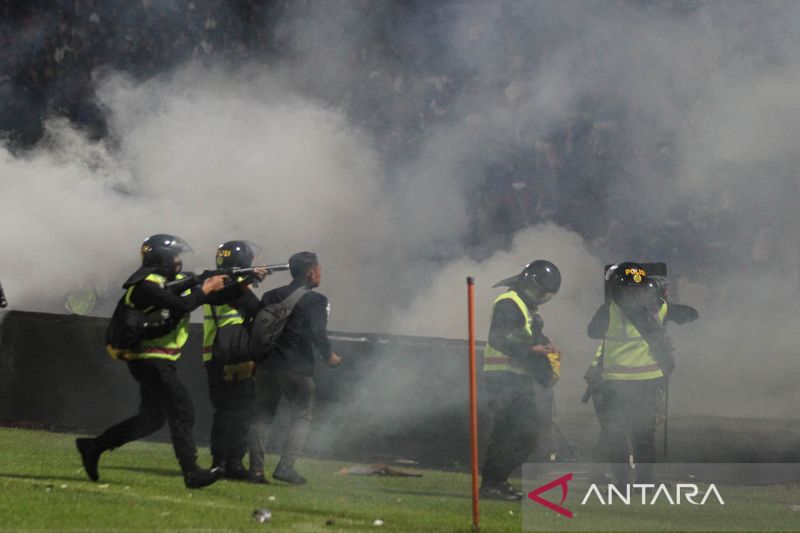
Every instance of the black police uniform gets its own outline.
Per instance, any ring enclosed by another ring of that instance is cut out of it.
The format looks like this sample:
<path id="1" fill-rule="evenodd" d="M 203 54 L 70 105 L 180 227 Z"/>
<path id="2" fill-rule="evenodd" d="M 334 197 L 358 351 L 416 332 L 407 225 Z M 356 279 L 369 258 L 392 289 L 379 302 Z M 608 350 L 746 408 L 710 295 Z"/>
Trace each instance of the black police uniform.
<path id="1" fill-rule="evenodd" d="M 482 488 L 489 489 L 500 486 L 507 486 L 507 480 L 511 473 L 524 462 L 537 447 L 538 436 L 550 422 L 542 416 L 542 410 L 538 409 L 534 376 L 550 376 L 550 365 L 546 357 L 533 356 L 530 351 L 532 345 L 530 339 L 524 340 L 510 335 L 525 326 L 525 318 L 516 304 L 509 299 L 498 301 L 494 308 L 489 335 L 489 345 L 523 363 L 527 369 L 527 373 L 517 373 L 502 371 L 483 372 L 483 377 L 488 397 L 488 405 L 493 421 L 482 471 Z M 541 333 L 543 323 L 540 316 L 533 311 L 537 306 L 527 301 L 521 291 L 517 293 L 532 313 L 535 323 L 531 327 L 537 337 L 534 344 L 550 344 L 549 339 Z"/>
<path id="2" fill-rule="evenodd" d="M 78 439 L 77 443 L 88 475 L 93 480 L 97 480 L 97 464 L 100 454 L 152 434 L 168 423 L 175 454 L 182 468 L 187 486 L 193 487 L 208 484 L 208 472 L 200 469 L 197 464 L 197 450 L 192 434 L 194 419 L 194 409 L 189 393 L 178 377 L 175 362 L 165 359 L 135 359 L 127 362 L 128 369 L 140 388 L 141 402 L 137 414 L 109 428 L 95 439 Z M 188 296 L 179 296 L 156 283 L 142 280 L 136 282 L 131 294 L 131 301 L 137 309 L 157 308 L 169 310 L 171 317 L 182 317 L 204 303 L 205 295 L 199 287 L 192 289 Z"/>
<path id="3" fill-rule="evenodd" d="M 210 400 L 214 409 L 211 432 L 210 445 L 214 466 L 224 466 L 226 476 L 240 479 L 248 477 L 241 463 L 247 450 L 249 426 L 252 418 L 255 395 L 255 387 L 251 369 L 247 371 L 248 364 L 234 365 L 239 368 L 227 368 L 214 359 L 212 351 L 210 360 L 205 362 L 208 377 Z M 225 304 L 239 311 L 245 322 L 254 316 L 261 306 L 259 299 L 239 282 L 216 293 L 210 294 L 206 303 L 213 306 Z"/>

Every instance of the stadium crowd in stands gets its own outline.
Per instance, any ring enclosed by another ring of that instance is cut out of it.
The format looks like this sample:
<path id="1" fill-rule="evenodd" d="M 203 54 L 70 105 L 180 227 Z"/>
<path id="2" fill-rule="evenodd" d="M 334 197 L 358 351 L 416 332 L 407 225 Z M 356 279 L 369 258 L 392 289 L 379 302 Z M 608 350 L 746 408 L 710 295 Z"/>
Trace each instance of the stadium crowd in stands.
<path id="1" fill-rule="evenodd" d="M 64 116 L 95 140 L 108 135 L 104 112 L 93 97 L 93 81 L 111 68 L 142 80 L 192 59 L 224 58 L 228 64 L 256 59 L 267 62 L 286 53 L 289 32 L 281 21 L 287 12 L 302 12 L 307 0 L 141 0 L 122 2 L 95 0 L 0 0 L 0 98 L 0 134 L 11 149 L 22 150 L 33 147 L 43 134 L 43 120 L 50 115 Z M 686 257 L 726 249 L 721 243 L 698 242 L 696 237 L 712 226 L 726 224 L 726 213 L 710 211 L 707 217 L 688 219 L 675 210 L 638 232 L 620 232 L 627 222 L 615 207 L 626 203 L 625 193 L 614 186 L 633 172 L 672 176 L 674 140 L 654 127 L 652 135 L 631 137 L 627 123 L 644 117 L 631 116 L 612 101 L 583 100 L 563 116 L 545 136 L 522 125 L 509 135 L 502 150 L 477 165 L 482 175 L 467 192 L 475 213 L 464 243 L 489 252 L 507 244 L 515 229 L 549 220 L 579 232 L 589 243 L 612 251 L 639 250 L 665 261 L 683 261 Z M 471 86 L 475 75 L 463 67 L 419 61 L 392 36 L 390 19 L 377 25 L 371 41 L 350 57 L 360 78 L 338 92 L 325 86 L 323 97 L 346 111 L 353 122 L 373 133 L 388 168 L 422 145 L 427 129 L 454 118 L 456 97 Z M 495 85 L 502 112 L 514 113 L 532 91 L 526 76 L 537 56 L 526 52 L 537 44 L 533 42 L 507 49 L 507 76 Z M 447 17 L 448 3 L 426 4 L 426 19 L 435 26 L 437 18 Z M 390 2 L 397 17 L 409 16 L 421 7 L 414 2 Z M 435 31 L 430 31 L 425 44 L 436 57 Z M 684 262 L 683 271 L 691 271 L 692 262 Z M 482 119 L 466 115 L 463 122 Z M 380 15 L 386 19 L 386 3 Z M 369 12 L 369 1 L 361 6 Z M 682 248 L 685 256 L 674 255 Z"/>

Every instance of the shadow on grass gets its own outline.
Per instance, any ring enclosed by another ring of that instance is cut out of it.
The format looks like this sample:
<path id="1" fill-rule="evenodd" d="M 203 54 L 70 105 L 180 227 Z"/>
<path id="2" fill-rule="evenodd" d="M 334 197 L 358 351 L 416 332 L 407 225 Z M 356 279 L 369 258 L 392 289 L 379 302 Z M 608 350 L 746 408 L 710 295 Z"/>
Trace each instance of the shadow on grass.
<path id="1" fill-rule="evenodd" d="M 181 471 L 177 467 L 172 469 L 134 466 L 101 466 L 101 470 L 114 470 L 127 471 L 139 473 L 145 473 L 157 475 L 165 477 L 181 477 Z"/>
<path id="2" fill-rule="evenodd" d="M 385 493 L 402 494 L 411 496 L 432 497 L 450 498 L 462 500 L 471 500 L 471 495 L 460 493 L 459 494 L 442 492 L 428 491 L 421 491 L 387 488 L 382 488 L 378 490 Z"/>
<path id="3" fill-rule="evenodd" d="M 0 478 L 14 479 L 39 481 L 43 482 L 47 481 L 56 482 L 60 481 L 62 482 L 89 481 L 85 474 L 68 477 L 62 476 L 31 475 L 20 474 L 16 473 L 6 473 L 0 472 Z M 49 483 L 44 483 L 43 486 L 49 485 Z"/>

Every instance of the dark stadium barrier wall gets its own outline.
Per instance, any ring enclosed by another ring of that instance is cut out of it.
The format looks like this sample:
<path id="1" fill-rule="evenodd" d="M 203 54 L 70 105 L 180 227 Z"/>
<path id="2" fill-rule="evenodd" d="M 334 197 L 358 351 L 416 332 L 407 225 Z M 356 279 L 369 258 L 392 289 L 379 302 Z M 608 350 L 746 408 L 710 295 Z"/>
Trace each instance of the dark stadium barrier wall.
<path id="1" fill-rule="evenodd" d="M 345 357 L 345 363 L 334 369 L 317 363 L 318 404 L 308 446 L 309 454 L 368 460 L 415 456 L 430 464 L 449 465 L 469 463 L 466 361 L 465 341 L 330 332 L 334 350 Z M 68 429 L 94 433 L 137 412 L 138 388 L 124 364 L 106 356 L 103 339 L 108 320 L 104 318 L 12 311 L 5 313 L 0 340 L 0 418 L 8 423 Z M 195 435 L 199 443 L 207 443 L 212 418 L 206 376 L 201 357 L 202 325 L 192 324 L 188 342 L 178 363 L 180 375 L 195 402 Z M 279 450 L 287 416 L 282 405 L 269 445 Z M 167 439 L 166 429 L 156 436 Z"/>
<path id="2" fill-rule="evenodd" d="M 457 468 L 469 465 L 467 350 L 466 341 L 430 338 L 331 332 L 334 350 L 346 358 L 342 366 L 332 369 L 317 363 L 318 404 L 307 447 L 308 455 L 371 462 L 405 458 L 438 467 Z M 4 313 L 0 329 L 0 420 L 10 423 L 95 433 L 137 411 L 138 390 L 124 363 L 111 360 L 105 353 L 103 339 L 108 320 L 103 318 L 12 311 Z M 740 419 L 717 417 L 673 417 L 670 422 L 670 459 L 677 462 L 800 462 L 800 425 L 780 420 Z M 211 415 L 206 376 L 201 359 L 202 326 L 192 323 L 189 341 L 178 364 L 180 375 L 192 394 L 196 413 L 194 433 L 199 443 L 208 443 Z M 592 410 L 588 407 L 580 413 L 559 413 L 558 430 L 543 439 L 550 449 L 560 450 L 562 459 L 570 460 L 573 449 L 586 461 L 599 431 Z M 285 433 L 286 411 L 282 406 L 270 439 L 270 447 L 279 450 Z M 479 386 L 480 410 L 484 415 L 486 396 Z M 481 441 L 490 426 L 481 418 Z M 164 439 L 169 437 L 164 429 L 155 436 Z"/>

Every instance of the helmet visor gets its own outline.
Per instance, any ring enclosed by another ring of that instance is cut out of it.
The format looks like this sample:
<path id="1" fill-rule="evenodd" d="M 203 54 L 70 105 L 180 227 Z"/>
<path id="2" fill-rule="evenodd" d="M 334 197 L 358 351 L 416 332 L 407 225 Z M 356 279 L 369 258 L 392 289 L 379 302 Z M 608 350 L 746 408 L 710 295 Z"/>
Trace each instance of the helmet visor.
<path id="1" fill-rule="evenodd" d="M 555 292 L 545 290 L 545 289 L 536 285 L 530 284 L 525 288 L 526 295 L 535 303 L 540 305 L 546 303 L 552 299 L 555 294 Z"/>
<path id="2" fill-rule="evenodd" d="M 252 256 L 252 264 L 256 265 L 263 262 L 263 251 L 261 247 L 254 243 L 250 241 L 243 241 L 250 249 Z"/>
<path id="3" fill-rule="evenodd" d="M 635 307 L 640 307 L 648 305 L 654 301 L 656 296 L 652 290 L 646 286 L 637 286 L 628 285 L 618 288 L 618 303 L 624 306 Z"/>
<path id="4" fill-rule="evenodd" d="M 193 249 L 186 241 L 179 237 L 175 236 L 165 242 L 165 245 L 172 250 L 175 250 L 176 254 L 190 253 L 194 251 Z"/>

